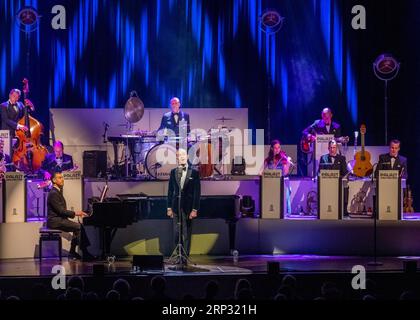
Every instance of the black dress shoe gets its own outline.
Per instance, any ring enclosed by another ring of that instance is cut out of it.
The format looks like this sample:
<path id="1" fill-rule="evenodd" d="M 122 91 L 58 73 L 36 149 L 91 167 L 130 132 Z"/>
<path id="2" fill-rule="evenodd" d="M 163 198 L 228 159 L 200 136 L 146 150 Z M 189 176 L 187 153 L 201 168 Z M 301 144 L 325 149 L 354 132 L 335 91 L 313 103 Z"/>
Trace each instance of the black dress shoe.
<path id="1" fill-rule="evenodd" d="M 76 252 L 69 252 L 68 259 L 71 260 L 80 260 L 83 258 Z"/>

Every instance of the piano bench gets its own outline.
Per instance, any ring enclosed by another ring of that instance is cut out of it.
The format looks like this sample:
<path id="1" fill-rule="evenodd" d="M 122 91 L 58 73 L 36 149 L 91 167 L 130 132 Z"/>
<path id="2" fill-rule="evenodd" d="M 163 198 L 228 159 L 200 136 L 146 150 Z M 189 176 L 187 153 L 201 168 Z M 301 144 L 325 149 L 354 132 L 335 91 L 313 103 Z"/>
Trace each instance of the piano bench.
<path id="1" fill-rule="evenodd" d="M 40 235 L 39 242 L 39 259 L 42 260 L 43 256 L 43 252 L 42 250 L 44 241 L 53 241 L 57 242 L 58 248 L 58 256 L 61 262 L 62 258 L 62 240 L 61 236 L 62 232 L 61 230 L 49 229 L 45 227 L 41 227 L 39 231 Z"/>

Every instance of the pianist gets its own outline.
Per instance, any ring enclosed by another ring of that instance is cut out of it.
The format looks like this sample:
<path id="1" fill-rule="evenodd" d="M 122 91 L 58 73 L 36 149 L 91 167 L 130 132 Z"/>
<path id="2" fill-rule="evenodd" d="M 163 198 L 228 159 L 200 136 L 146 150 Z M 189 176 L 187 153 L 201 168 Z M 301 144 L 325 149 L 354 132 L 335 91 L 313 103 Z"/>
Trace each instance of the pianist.
<path id="1" fill-rule="evenodd" d="M 45 180 L 51 179 L 52 174 L 56 172 L 60 172 L 72 170 L 74 169 L 73 158 L 69 155 L 64 153 L 64 146 L 61 141 L 57 140 L 53 145 L 54 153 L 48 154 L 42 164 L 41 171 L 43 175 Z"/>
<path id="2" fill-rule="evenodd" d="M 73 211 L 67 210 L 66 200 L 63 195 L 64 177 L 60 172 L 54 172 L 51 178 L 53 185 L 53 187 L 48 195 L 47 204 L 48 210 L 47 227 L 51 229 L 55 229 L 67 232 L 72 232 L 73 234 L 70 251 L 69 252 L 69 259 L 75 259 L 92 260 L 93 256 L 88 252 L 87 248 L 90 244 L 83 227 L 80 223 L 69 220 L 78 217 L 87 217 L 86 213 L 82 211 Z M 76 246 L 79 246 L 83 256 L 82 258 L 76 251 Z"/>
<path id="3" fill-rule="evenodd" d="M 192 224 L 192 220 L 197 217 L 200 204 L 201 189 L 199 173 L 188 165 L 187 158 L 187 152 L 184 148 L 177 151 L 178 168 L 172 169 L 170 176 L 168 191 L 168 198 L 167 215 L 173 219 L 174 237 L 175 247 L 178 243 L 180 226 L 182 231 L 181 241 L 187 255 L 189 255 L 191 238 Z M 179 215 L 179 208 L 181 212 L 180 225 L 178 225 Z M 181 200 L 178 199 L 181 194 Z"/>

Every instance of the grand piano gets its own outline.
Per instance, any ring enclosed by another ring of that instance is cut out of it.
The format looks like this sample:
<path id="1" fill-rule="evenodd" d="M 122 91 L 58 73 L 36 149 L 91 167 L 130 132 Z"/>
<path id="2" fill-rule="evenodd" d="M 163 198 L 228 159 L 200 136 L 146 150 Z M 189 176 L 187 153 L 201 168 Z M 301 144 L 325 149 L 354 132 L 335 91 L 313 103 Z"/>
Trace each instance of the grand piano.
<path id="1" fill-rule="evenodd" d="M 88 210 L 92 215 L 83 219 L 83 224 L 89 226 L 94 226 L 99 229 L 100 243 L 103 259 L 110 255 L 111 243 L 118 229 L 123 229 L 140 219 L 140 208 L 138 202 L 139 201 L 116 198 L 107 198 L 102 202 L 98 201 L 98 198 L 88 198 L 89 209 Z"/>
<path id="2" fill-rule="evenodd" d="M 84 225 L 97 227 L 99 231 L 102 256 L 104 258 L 110 255 L 111 243 L 117 231 L 126 227 L 140 220 L 147 219 L 171 219 L 166 215 L 167 209 L 167 198 L 160 196 L 148 196 L 144 194 L 121 194 L 114 198 L 105 198 L 101 203 L 97 197 L 88 199 L 91 215 L 90 217 L 84 218 Z M 232 249 L 235 233 L 235 227 L 238 216 L 239 208 L 239 196 L 232 195 L 230 196 L 202 196 L 200 202 L 199 219 L 225 219 L 229 224 L 230 244 Z"/>

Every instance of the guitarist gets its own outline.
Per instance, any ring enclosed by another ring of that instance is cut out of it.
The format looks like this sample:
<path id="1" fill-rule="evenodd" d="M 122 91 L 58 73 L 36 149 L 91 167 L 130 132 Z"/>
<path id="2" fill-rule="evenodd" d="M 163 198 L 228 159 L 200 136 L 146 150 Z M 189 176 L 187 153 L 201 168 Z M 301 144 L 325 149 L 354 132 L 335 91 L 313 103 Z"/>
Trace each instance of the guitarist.
<path id="1" fill-rule="evenodd" d="M 400 147 L 401 142 L 395 139 L 390 141 L 389 148 L 389 153 L 380 155 L 376 170 L 376 177 L 378 174 L 378 170 L 399 170 L 400 175 L 403 179 L 407 179 L 408 174 L 407 173 L 407 158 L 403 157 L 404 156 L 399 155 Z"/>
<path id="2" fill-rule="evenodd" d="M 335 139 L 338 141 L 341 137 L 341 126 L 337 123 L 332 121 L 333 114 L 330 108 L 325 108 L 322 110 L 321 117 L 322 119 L 316 121 L 302 132 L 303 138 L 311 142 L 315 141 L 316 135 L 321 134 L 333 134 Z"/>
<path id="3" fill-rule="evenodd" d="M 338 149 L 336 140 L 333 140 L 329 141 L 328 146 L 329 153 L 324 155 L 320 158 L 319 170 L 323 169 L 326 170 L 338 170 L 340 171 L 340 175 L 341 177 L 345 176 L 348 172 L 347 168 L 347 164 L 345 156 L 338 154 Z"/>

